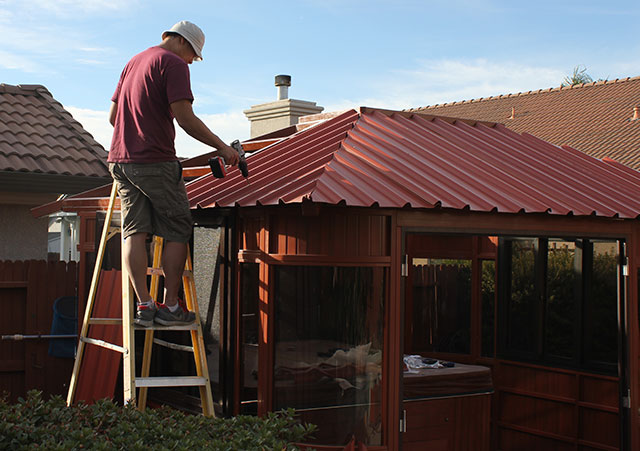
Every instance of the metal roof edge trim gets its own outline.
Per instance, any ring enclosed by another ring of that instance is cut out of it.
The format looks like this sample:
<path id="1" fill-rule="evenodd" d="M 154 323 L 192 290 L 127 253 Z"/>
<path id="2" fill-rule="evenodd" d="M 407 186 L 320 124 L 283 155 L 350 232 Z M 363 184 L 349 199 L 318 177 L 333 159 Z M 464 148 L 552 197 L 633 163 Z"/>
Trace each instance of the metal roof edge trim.
<path id="1" fill-rule="evenodd" d="M 42 217 L 62 210 L 65 202 L 78 199 L 99 198 L 109 197 L 109 194 L 112 184 L 105 184 L 105 185 L 78 193 L 46 204 L 35 207 L 30 210 L 32 215 L 35 217 Z"/>
<path id="2" fill-rule="evenodd" d="M 522 209 L 516 212 L 500 211 L 495 207 L 491 211 L 479 210 L 474 210 L 467 205 L 462 208 L 441 207 L 440 203 L 436 203 L 433 207 L 413 207 L 410 202 L 400 206 L 382 206 L 375 202 L 370 205 L 350 205 L 343 199 L 334 203 L 323 201 L 315 201 L 311 198 L 305 197 L 300 200 L 288 202 L 281 200 L 276 204 L 271 204 L 263 205 L 258 202 L 254 205 L 243 206 L 236 203 L 232 206 L 223 206 L 216 204 L 212 206 L 203 208 L 199 205 L 192 207 L 191 210 L 196 210 L 201 213 L 207 210 L 215 210 L 220 211 L 227 210 L 226 214 L 230 214 L 233 209 L 261 209 L 290 208 L 301 207 L 305 204 L 310 204 L 338 208 L 362 209 L 363 210 L 374 208 L 384 211 L 403 211 L 412 210 L 416 212 L 424 212 L 437 211 L 445 213 L 456 213 L 476 215 L 493 215 L 497 214 L 503 216 L 533 216 L 553 218 L 571 217 L 579 219 L 584 219 L 591 218 L 606 221 L 635 221 L 640 220 L 640 213 L 636 216 L 621 216 L 617 213 L 611 216 L 603 216 L 594 211 L 589 214 L 575 214 L 572 210 L 563 215 L 555 213 L 549 209 L 545 211 L 526 211 Z"/>

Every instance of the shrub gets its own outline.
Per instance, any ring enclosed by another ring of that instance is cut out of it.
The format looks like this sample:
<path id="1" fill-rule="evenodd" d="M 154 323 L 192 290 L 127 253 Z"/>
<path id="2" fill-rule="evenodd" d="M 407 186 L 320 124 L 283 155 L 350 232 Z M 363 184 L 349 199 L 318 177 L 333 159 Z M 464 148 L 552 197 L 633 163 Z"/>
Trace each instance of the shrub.
<path id="1" fill-rule="evenodd" d="M 224 450 L 294 450 L 293 442 L 303 441 L 315 430 L 315 426 L 297 423 L 292 409 L 269 414 L 265 417 L 241 416 L 230 418 L 207 418 L 188 414 L 166 407 L 139 412 L 132 406 L 120 406 L 109 400 L 101 400 L 92 405 L 80 404 L 68 408 L 62 397 L 56 396 L 45 402 L 40 392 L 30 391 L 26 400 L 21 398 L 17 404 L 9 404 L 4 400 L 0 400 L 0 450 L 30 450 L 36 448 L 51 450 L 75 450 L 79 449 L 100 450 L 184 450 L 201 449 Z"/>

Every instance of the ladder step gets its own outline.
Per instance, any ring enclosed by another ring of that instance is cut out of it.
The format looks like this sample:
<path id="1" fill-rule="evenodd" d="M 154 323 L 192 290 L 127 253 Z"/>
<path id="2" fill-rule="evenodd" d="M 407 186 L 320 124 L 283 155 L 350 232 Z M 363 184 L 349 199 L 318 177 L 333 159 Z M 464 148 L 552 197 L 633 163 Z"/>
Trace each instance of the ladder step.
<path id="1" fill-rule="evenodd" d="M 89 320 L 89 324 L 94 325 L 117 325 L 121 326 L 122 322 L 121 318 L 90 318 Z"/>
<path id="2" fill-rule="evenodd" d="M 128 350 L 121 346 L 106 342 L 103 340 L 96 339 L 85 337 L 80 337 L 80 340 L 85 343 L 96 345 L 102 347 L 119 352 L 124 354 L 128 354 Z"/>
<path id="3" fill-rule="evenodd" d="M 197 326 L 195 323 L 183 325 L 166 326 L 157 324 L 154 323 L 152 326 L 147 327 L 136 325 L 134 325 L 135 330 L 172 330 L 177 331 L 196 330 Z M 90 318 L 88 322 L 91 325 L 122 325 L 122 320 L 119 318 Z"/>
<path id="4" fill-rule="evenodd" d="M 154 323 L 151 327 L 147 327 L 137 325 L 133 325 L 135 330 L 150 330 L 173 331 L 178 331 L 197 330 L 197 325 L 195 322 L 191 324 L 181 325 L 167 326 L 156 324 Z"/>
<path id="5" fill-rule="evenodd" d="M 187 352 L 194 352 L 194 350 L 192 346 L 178 344 L 165 341 L 160 339 L 154 338 L 154 343 L 167 348 L 180 351 Z"/>
<path id="6" fill-rule="evenodd" d="M 162 267 L 158 268 L 148 267 L 147 270 L 147 275 L 152 275 L 163 276 L 164 278 L 164 272 Z M 193 272 L 189 270 L 184 270 L 183 273 L 183 277 L 193 278 Z"/>
<path id="7" fill-rule="evenodd" d="M 139 377 L 135 379 L 135 385 L 138 387 L 161 387 L 194 386 L 204 386 L 208 383 L 206 377 L 192 376 L 181 376 L 179 377 Z"/>

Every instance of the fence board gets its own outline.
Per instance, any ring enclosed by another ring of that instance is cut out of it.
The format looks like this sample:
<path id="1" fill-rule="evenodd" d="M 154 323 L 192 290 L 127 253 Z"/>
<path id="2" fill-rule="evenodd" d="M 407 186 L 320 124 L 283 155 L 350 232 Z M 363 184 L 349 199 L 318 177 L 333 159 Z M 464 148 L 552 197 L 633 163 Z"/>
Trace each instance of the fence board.
<path id="1" fill-rule="evenodd" d="M 47 262 L 43 260 L 29 260 L 25 261 L 0 261 L 0 310 L 4 313 L 0 318 L 0 335 L 37 335 L 50 333 L 53 317 L 53 305 L 58 296 L 76 296 L 77 276 L 77 263 Z M 4 340 L 0 341 L 0 380 L 0 393 L 7 392 L 9 401 L 14 402 L 19 397 L 24 397 L 29 389 L 40 389 L 46 397 L 53 394 L 66 394 L 74 359 L 54 358 L 48 354 L 49 340 L 43 339 L 29 339 L 24 341 Z"/>

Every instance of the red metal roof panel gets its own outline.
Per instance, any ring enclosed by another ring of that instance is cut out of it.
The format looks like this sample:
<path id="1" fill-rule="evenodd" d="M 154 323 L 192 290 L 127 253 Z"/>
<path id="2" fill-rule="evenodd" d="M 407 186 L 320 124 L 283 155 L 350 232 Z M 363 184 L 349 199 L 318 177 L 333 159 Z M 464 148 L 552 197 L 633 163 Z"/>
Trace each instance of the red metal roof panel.
<path id="1" fill-rule="evenodd" d="M 421 114 L 364 108 L 348 111 L 312 128 L 304 130 L 265 148 L 249 157 L 250 183 L 244 182 L 238 170 L 232 170 L 223 180 L 207 175 L 187 184 L 192 208 L 268 205 L 309 201 L 362 206 L 469 209 L 473 211 L 528 212 L 634 218 L 640 214 L 640 174 L 611 161 L 601 161 L 570 148 L 561 148 L 530 135 L 522 135 L 499 124 L 447 118 Z"/>

